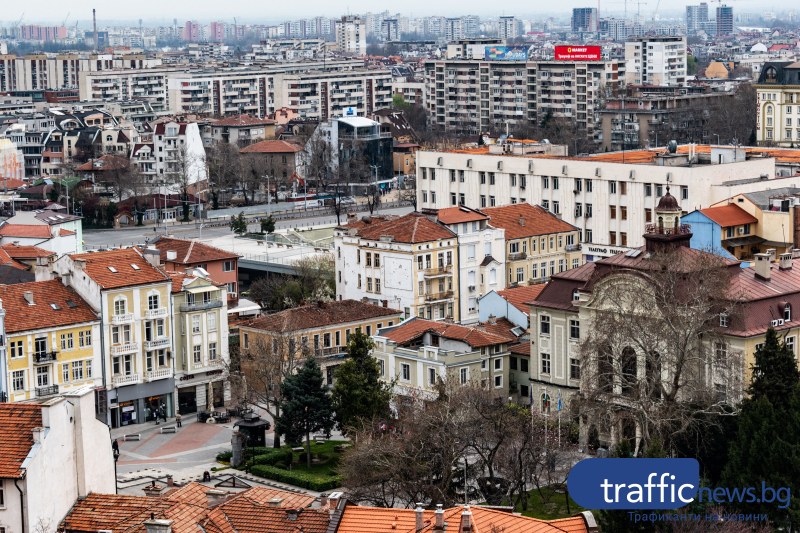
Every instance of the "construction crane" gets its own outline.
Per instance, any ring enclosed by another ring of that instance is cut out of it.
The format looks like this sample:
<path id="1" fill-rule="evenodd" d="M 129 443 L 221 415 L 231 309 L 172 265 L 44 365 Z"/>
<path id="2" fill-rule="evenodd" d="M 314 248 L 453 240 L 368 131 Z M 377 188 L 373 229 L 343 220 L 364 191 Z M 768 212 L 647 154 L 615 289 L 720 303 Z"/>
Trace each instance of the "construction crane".
<path id="1" fill-rule="evenodd" d="M 71 14 L 71 12 L 68 12 L 67 15 L 63 21 L 61 26 L 66 27 L 66 24 Z"/>
<path id="2" fill-rule="evenodd" d="M 661 0 L 658 0 L 655 8 L 653 14 L 652 18 L 653 22 L 656 22 L 658 18 L 658 13 L 660 6 Z"/>
<path id="3" fill-rule="evenodd" d="M 19 29 L 21 25 L 24 18 L 25 13 L 23 12 L 18 20 L 12 26 L 12 27 L 16 33 L 15 37 L 19 38 L 20 37 L 21 37 L 20 29 Z"/>

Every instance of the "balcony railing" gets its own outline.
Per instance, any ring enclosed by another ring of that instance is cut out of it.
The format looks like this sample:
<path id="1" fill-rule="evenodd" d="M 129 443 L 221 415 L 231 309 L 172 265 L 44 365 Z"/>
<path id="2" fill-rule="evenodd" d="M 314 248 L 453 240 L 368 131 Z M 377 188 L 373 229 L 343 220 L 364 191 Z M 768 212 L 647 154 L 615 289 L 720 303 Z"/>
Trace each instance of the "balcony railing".
<path id="1" fill-rule="evenodd" d="M 134 317 L 133 313 L 123 314 L 113 315 L 111 319 L 111 323 L 116 325 L 121 324 L 129 323 L 133 321 Z"/>
<path id="2" fill-rule="evenodd" d="M 429 276 L 444 275 L 449 274 L 452 270 L 452 264 L 442 265 L 436 267 L 426 268 L 424 271 L 424 275 Z"/>
<path id="3" fill-rule="evenodd" d="M 154 309 L 149 309 L 145 311 L 144 315 L 146 319 L 152 319 L 163 318 L 167 316 L 167 309 L 163 307 L 161 307 Z"/>
<path id="4" fill-rule="evenodd" d="M 685 235 L 691 233 L 691 226 L 687 224 L 682 224 L 676 228 L 670 228 L 654 223 L 646 224 L 646 233 L 651 234 L 676 235 L 681 234 Z"/>
<path id="5" fill-rule="evenodd" d="M 527 253 L 525 252 L 516 252 L 514 253 L 509 253 L 508 258 L 509 261 L 513 261 L 526 259 L 527 257 Z"/>
<path id="6" fill-rule="evenodd" d="M 138 373 L 131 373 L 133 374 L 122 375 L 118 375 L 112 376 L 112 386 L 120 386 L 128 384 L 138 383 L 140 381 L 140 377 Z"/>
<path id="7" fill-rule="evenodd" d="M 164 338 L 162 339 L 158 339 L 146 341 L 144 342 L 144 346 L 146 350 L 150 350 L 164 348 L 168 347 L 170 344 L 170 338 Z"/>
<path id="8" fill-rule="evenodd" d="M 43 397 L 57 395 L 59 392 L 59 385 L 49 385 L 51 386 L 38 387 L 35 389 L 36 397 Z"/>
<path id="9" fill-rule="evenodd" d="M 155 370 L 147 371 L 144 373 L 145 381 L 152 381 L 172 377 L 174 371 L 170 368 L 164 368 Z"/>
<path id="10" fill-rule="evenodd" d="M 127 343 L 121 344 L 111 346 L 111 355 L 117 355 L 134 352 L 138 351 L 138 343 L 134 342 Z"/>
<path id="11" fill-rule="evenodd" d="M 573 244 L 565 246 L 565 250 L 568 252 L 580 251 L 581 249 L 581 244 Z"/>
<path id="12" fill-rule="evenodd" d="M 347 348 L 339 346 L 340 347 L 323 347 L 317 348 L 314 350 L 316 357 L 324 357 L 336 355 L 345 354 Z"/>
<path id="13" fill-rule="evenodd" d="M 443 291 L 445 292 L 430 293 L 426 294 L 425 297 L 426 301 L 430 301 L 443 300 L 448 299 L 453 297 L 453 291 Z"/>
<path id="14" fill-rule="evenodd" d="M 180 304 L 179 308 L 181 312 L 188 312 L 205 310 L 222 307 L 223 303 L 221 299 L 217 299 L 205 302 L 201 302 L 189 303 Z"/>
<path id="15" fill-rule="evenodd" d="M 53 350 L 53 351 L 33 353 L 34 364 L 45 364 L 53 362 L 57 360 L 57 352 Z"/>

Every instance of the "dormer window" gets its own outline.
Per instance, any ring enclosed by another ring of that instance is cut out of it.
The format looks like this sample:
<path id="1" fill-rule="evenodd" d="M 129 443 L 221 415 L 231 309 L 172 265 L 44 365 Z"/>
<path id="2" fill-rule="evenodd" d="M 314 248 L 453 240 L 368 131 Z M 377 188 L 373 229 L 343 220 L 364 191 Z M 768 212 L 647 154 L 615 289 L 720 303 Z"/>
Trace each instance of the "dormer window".
<path id="1" fill-rule="evenodd" d="M 578 301 L 580 298 L 580 293 L 579 289 L 573 289 L 572 296 L 572 300 L 574 301 Z"/>
<path id="2" fill-rule="evenodd" d="M 791 308 L 791 304 L 787 303 L 784 307 L 783 317 L 785 322 L 787 322 L 791 321 L 792 312 Z"/>
<path id="3" fill-rule="evenodd" d="M 719 323 L 720 327 L 725 327 L 725 328 L 729 327 L 729 315 L 726 313 L 721 313 L 719 316 Z"/>

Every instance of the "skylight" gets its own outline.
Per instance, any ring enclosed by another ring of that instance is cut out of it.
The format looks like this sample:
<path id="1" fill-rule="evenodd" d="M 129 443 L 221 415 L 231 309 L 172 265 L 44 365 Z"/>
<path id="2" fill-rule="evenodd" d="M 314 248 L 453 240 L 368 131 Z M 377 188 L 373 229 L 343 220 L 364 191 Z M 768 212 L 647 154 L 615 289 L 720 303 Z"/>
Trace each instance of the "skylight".
<path id="1" fill-rule="evenodd" d="M 67 300 L 66 302 L 69 308 L 76 308 L 79 306 L 72 300 Z"/>
<path id="2" fill-rule="evenodd" d="M 54 303 L 51 303 L 50 305 L 53 310 L 61 310 L 60 306 Z"/>
<path id="3" fill-rule="evenodd" d="M 131 264 L 131 267 L 135 270 L 140 270 L 140 267 L 139 266 L 135 264 Z"/>
<path id="4" fill-rule="evenodd" d="M 113 273 L 117 273 L 118 272 L 116 268 L 112 266 L 108 266 L 107 268 Z"/>

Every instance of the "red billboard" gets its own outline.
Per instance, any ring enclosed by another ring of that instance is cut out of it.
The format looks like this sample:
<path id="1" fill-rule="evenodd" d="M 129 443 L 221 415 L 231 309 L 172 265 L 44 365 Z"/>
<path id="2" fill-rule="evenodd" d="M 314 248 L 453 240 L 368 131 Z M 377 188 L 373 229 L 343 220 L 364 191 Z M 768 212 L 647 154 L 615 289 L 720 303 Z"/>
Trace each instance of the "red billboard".
<path id="1" fill-rule="evenodd" d="M 555 46 L 555 60 L 570 61 L 594 61 L 601 60 L 602 56 L 601 46 L 581 46 L 563 45 L 561 46 Z"/>

